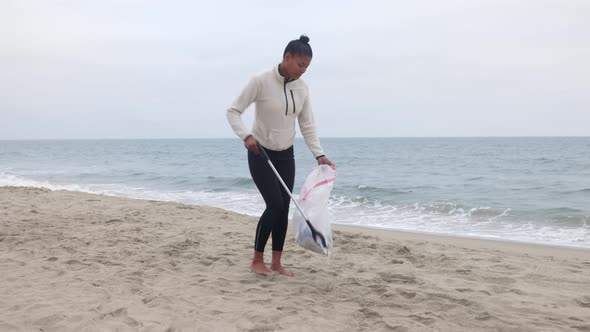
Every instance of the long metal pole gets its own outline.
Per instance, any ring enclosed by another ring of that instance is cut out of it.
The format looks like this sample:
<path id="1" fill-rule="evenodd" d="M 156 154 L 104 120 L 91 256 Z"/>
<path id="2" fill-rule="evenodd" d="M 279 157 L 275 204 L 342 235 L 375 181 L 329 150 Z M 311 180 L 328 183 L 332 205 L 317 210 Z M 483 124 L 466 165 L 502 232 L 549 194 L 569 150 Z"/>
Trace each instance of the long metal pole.
<path id="1" fill-rule="evenodd" d="M 263 147 L 259 144 L 257 144 L 259 149 L 266 159 L 269 165 L 282 185 L 284 189 L 288 194 L 294 203 L 306 222 L 310 229 L 315 242 L 327 249 L 327 246 L 325 238 L 322 234 L 315 229 L 303 211 L 298 203 L 295 199 L 287 186 L 284 182 L 282 178 L 272 163 L 268 155 Z M 321 240 L 321 244 L 317 241 L 316 236 Z"/>

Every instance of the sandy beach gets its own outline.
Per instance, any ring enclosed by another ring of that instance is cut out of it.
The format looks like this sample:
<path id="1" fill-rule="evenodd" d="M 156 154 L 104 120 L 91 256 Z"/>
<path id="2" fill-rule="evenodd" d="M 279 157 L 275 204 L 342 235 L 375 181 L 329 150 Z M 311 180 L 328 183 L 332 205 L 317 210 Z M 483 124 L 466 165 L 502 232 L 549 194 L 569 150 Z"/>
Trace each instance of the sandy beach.
<path id="1" fill-rule="evenodd" d="M 573 331 L 590 331 L 590 251 L 565 248 L 386 231 L 338 226 L 334 231 L 336 254 L 330 258 L 303 250 L 288 235 L 284 264 L 296 275 L 291 278 L 275 274 L 264 276 L 251 273 L 249 267 L 257 218 L 215 208 L 166 202 L 128 199 L 75 192 L 15 187 L 0 187 L 0 331 Z"/>

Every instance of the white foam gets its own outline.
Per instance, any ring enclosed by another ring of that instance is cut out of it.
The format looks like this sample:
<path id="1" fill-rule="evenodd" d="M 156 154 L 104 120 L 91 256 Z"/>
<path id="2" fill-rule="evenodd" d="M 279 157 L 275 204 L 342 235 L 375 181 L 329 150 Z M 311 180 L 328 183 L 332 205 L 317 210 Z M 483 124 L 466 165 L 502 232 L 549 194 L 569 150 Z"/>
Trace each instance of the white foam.
<path id="1" fill-rule="evenodd" d="M 180 202 L 185 204 L 213 206 L 241 213 L 252 215 L 260 215 L 264 208 L 264 202 L 258 193 L 234 192 L 204 192 L 182 191 L 160 191 L 142 187 L 134 187 L 116 184 L 90 184 L 86 185 L 70 184 L 58 184 L 43 180 L 36 180 L 5 173 L 0 173 L 0 186 L 29 187 L 45 188 L 51 190 L 66 190 L 121 197 L 139 199 Z"/>
<path id="2" fill-rule="evenodd" d="M 556 226 L 541 226 L 531 222 L 514 223 L 508 219 L 501 219 L 509 214 L 510 209 L 502 210 L 498 215 L 475 219 L 471 216 L 476 212 L 471 209 L 467 211 L 456 210 L 448 214 L 426 212 L 424 207 L 417 204 L 411 208 L 373 208 L 369 209 L 363 208 L 344 208 L 338 204 L 329 206 L 335 223 L 366 226 L 378 228 L 470 237 L 509 240 L 532 243 L 557 245 L 590 248 L 590 228 L 586 227 L 567 228 Z M 485 207 L 481 210 L 490 210 Z"/>
<path id="3" fill-rule="evenodd" d="M 83 186 L 78 185 L 74 184 L 54 184 L 44 180 L 36 180 L 25 178 L 11 174 L 9 174 L 2 172 L 0 175 L 0 186 L 5 187 L 5 186 L 24 187 L 31 187 L 44 188 L 52 190 L 66 190 L 87 192 L 89 190 Z"/>

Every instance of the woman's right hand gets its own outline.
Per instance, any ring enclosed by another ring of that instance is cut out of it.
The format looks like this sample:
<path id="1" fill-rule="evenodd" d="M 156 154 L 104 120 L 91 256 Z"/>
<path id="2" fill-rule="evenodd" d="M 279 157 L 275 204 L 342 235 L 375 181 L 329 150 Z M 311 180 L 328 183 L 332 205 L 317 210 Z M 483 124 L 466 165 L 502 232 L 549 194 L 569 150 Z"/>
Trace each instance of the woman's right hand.
<path id="1" fill-rule="evenodd" d="M 244 144 L 248 150 L 252 152 L 256 155 L 259 155 L 260 153 L 259 148 L 258 150 L 257 140 L 251 135 L 250 135 L 244 140 Z"/>
<path id="2" fill-rule="evenodd" d="M 317 159 L 318 163 L 318 165 L 322 165 L 324 164 L 329 166 L 334 170 L 336 170 L 336 164 L 331 161 L 325 156 L 322 156 Z"/>

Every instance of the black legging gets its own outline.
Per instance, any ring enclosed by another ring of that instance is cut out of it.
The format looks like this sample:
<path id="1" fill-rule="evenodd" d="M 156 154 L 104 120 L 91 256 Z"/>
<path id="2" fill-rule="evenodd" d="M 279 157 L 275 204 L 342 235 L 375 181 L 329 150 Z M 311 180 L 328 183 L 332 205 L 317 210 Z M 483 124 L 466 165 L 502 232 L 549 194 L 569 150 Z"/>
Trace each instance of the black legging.
<path id="1" fill-rule="evenodd" d="M 282 251 L 284 245 L 287 229 L 290 198 L 282 186 L 262 154 L 258 155 L 248 151 L 248 162 L 251 175 L 266 204 L 266 208 L 261 216 L 256 229 L 255 246 L 255 250 L 259 252 L 263 252 L 266 244 L 271 233 L 272 233 L 272 251 Z M 293 188 L 295 175 L 295 164 L 293 150 L 293 146 L 288 149 L 283 151 L 274 151 L 265 149 L 271 161 L 281 176 L 283 180 L 291 192 Z"/>

